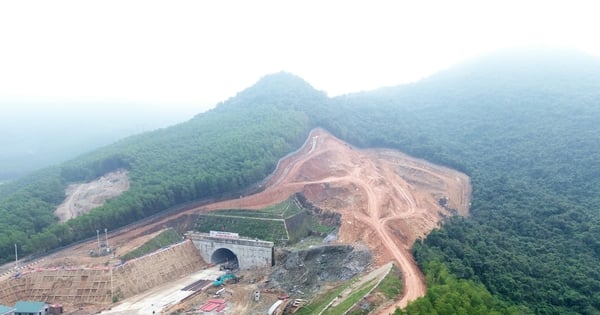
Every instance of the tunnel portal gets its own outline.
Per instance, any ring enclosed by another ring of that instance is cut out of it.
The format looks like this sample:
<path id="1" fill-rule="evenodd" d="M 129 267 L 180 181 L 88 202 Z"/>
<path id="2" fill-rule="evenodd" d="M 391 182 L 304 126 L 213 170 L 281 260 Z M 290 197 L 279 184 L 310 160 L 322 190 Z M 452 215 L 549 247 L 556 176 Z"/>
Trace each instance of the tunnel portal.
<path id="1" fill-rule="evenodd" d="M 192 240 L 206 263 L 207 262 L 220 265 L 227 269 L 234 269 L 238 268 L 244 270 L 257 267 L 270 267 L 273 263 L 273 251 L 274 243 L 262 240 L 239 237 L 237 234 L 228 232 L 214 232 L 212 230 L 210 234 L 206 233 L 189 232 L 185 235 Z"/>

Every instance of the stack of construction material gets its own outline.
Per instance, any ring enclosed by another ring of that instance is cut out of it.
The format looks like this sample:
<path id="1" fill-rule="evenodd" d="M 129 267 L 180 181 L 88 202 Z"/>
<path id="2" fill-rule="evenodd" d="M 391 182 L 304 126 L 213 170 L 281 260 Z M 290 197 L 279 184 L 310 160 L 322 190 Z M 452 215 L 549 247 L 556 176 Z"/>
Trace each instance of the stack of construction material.
<path id="1" fill-rule="evenodd" d="M 220 312 L 224 310 L 227 306 L 224 299 L 211 299 L 206 302 L 206 303 L 202 305 L 199 309 L 204 312 L 214 312 L 212 311 Z"/>

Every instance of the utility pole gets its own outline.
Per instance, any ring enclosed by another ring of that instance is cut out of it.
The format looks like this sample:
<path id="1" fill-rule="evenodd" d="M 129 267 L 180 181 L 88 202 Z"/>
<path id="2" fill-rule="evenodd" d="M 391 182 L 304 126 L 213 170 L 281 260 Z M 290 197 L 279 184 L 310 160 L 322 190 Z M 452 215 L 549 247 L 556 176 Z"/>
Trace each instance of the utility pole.
<path id="1" fill-rule="evenodd" d="M 99 231 L 97 228 L 96 232 L 97 230 L 97 238 L 98 252 L 97 252 L 99 256 L 100 254 L 100 250 L 99 235 Z"/>
<path id="2" fill-rule="evenodd" d="M 14 247 L 15 245 L 15 269 L 19 268 L 18 267 L 18 256 L 17 245 L 15 242 Z"/>
<path id="3" fill-rule="evenodd" d="M 105 228 L 104 231 L 105 231 L 105 235 L 106 243 L 105 243 L 107 251 L 110 250 L 109 247 L 107 233 L 107 228 Z"/>

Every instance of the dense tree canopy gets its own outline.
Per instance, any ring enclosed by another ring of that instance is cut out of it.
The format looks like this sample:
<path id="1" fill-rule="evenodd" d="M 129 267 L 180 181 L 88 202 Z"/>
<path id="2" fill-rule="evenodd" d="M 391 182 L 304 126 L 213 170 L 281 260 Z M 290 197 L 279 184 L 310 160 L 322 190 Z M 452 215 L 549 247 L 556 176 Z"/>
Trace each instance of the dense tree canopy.
<path id="1" fill-rule="evenodd" d="M 492 295 L 482 284 L 478 284 L 471 280 L 457 279 L 455 275 L 450 274 L 445 265 L 435 260 L 431 260 L 424 267 L 424 271 L 427 275 L 426 279 L 427 287 L 427 292 L 426 296 L 410 303 L 405 309 L 396 311 L 394 315 L 451 315 L 455 314 L 476 315 L 520 315 L 533 314 L 527 307 L 508 305 Z"/>
<path id="2" fill-rule="evenodd" d="M 87 237 L 90 229 L 120 226 L 180 203 L 236 191 L 260 180 L 273 170 L 278 158 L 300 146 L 312 126 L 322 126 L 341 138 L 361 147 L 389 147 L 461 170 L 471 176 L 474 190 L 470 217 L 452 219 L 414 246 L 415 257 L 428 276 L 443 274 L 446 282 L 432 282 L 425 300 L 442 307 L 456 297 L 463 306 L 513 314 L 511 303 L 537 314 L 600 314 L 600 166 L 600 60 L 567 52 L 554 53 L 533 52 L 489 56 L 461 65 L 416 83 L 328 99 L 297 77 L 286 74 L 268 76 L 233 98 L 183 124 L 130 138 L 54 168 L 50 168 L 17 182 L 0 186 L 0 258 L 11 259 L 13 242 L 18 242 L 28 254 Z M 58 225 L 51 213 L 64 197 L 64 189 L 68 183 L 89 180 L 116 168 L 130 169 L 131 190 L 88 214 Z M 471 294 L 481 288 L 480 283 L 494 296 Z M 470 296 L 465 301 L 451 294 L 456 289 Z M 406 310 L 410 314 L 424 314 L 413 307 Z"/>
<path id="3" fill-rule="evenodd" d="M 441 260 L 457 277 L 482 282 L 490 292 L 507 301 L 527 305 L 537 314 L 600 314 L 600 212 L 600 92 L 600 61 L 582 55 L 535 53 L 523 55 L 495 56 L 456 67 L 416 84 L 337 98 L 338 109 L 327 122 L 327 127 L 338 135 L 358 145 L 394 147 L 411 154 L 467 172 L 472 178 L 474 188 L 471 215 L 468 219 L 453 219 L 414 247 L 416 258 L 422 267 L 432 260 Z"/>
<path id="4" fill-rule="evenodd" d="M 295 76 L 284 73 L 265 77 L 255 86 L 241 92 L 235 97 L 185 123 L 132 137 L 63 164 L 37 173 L 14 183 L 0 186 L 0 262 L 14 259 L 14 242 L 19 245 L 23 254 L 48 250 L 92 235 L 96 229 L 119 227 L 179 204 L 208 197 L 217 198 L 221 195 L 238 191 L 259 181 L 273 171 L 278 159 L 301 145 L 311 127 L 308 115 L 301 110 L 324 104 L 326 97 Z M 58 224 L 52 212 L 63 201 L 66 186 L 70 183 L 89 181 L 115 169 L 128 169 L 131 180 L 130 190 L 88 214 L 80 216 L 63 224 Z"/>

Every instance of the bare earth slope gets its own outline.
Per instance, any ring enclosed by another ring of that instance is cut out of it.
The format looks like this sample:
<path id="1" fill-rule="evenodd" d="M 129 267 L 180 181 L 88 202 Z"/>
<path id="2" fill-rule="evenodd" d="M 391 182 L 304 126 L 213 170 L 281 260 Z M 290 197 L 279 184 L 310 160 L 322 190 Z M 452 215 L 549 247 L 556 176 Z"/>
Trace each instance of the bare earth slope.
<path id="1" fill-rule="evenodd" d="M 385 309 L 380 310 L 378 314 L 390 314 L 397 306 L 403 307 L 410 301 L 424 295 L 426 290 L 424 280 L 410 253 L 410 248 L 417 238 L 423 237 L 439 224 L 443 217 L 453 215 L 448 209 L 454 209 L 459 215 L 467 215 L 471 192 L 470 179 L 462 173 L 426 162 L 389 149 L 373 149 L 363 150 L 354 148 L 321 129 L 316 129 L 311 132 L 309 139 L 300 150 L 281 161 L 277 169 L 264 186 L 265 190 L 256 194 L 186 210 L 169 216 L 142 222 L 128 229 L 109 234 L 109 241 L 118 247 L 133 243 L 142 244 L 138 240 L 185 215 L 225 208 L 238 208 L 257 209 L 283 201 L 294 193 L 301 192 L 314 204 L 324 209 L 338 212 L 343 216 L 338 239 L 343 243 L 365 243 L 371 250 L 379 267 L 393 260 L 402 272 L 404 283 L 404 292 L 401 300 Z M 89 250 L 95 248 L 95 242 L 89 242 L 58 252 L 47 258 L 44 264 L 56 264 L 66 257 L 73 259 L 86 256 Z M 446 208 L 440 205 L 440 199 L 447 199 Z"/>
<path id="2" fill-rule="evenodd" d="M 76 184 L 69 185 L 66 191 L 66 198 L 60 206 L 56 209 L 55 214 L 59 219 L 61 223 L 64 222 L 81 214 L 86 213 L 95 208 L 103 205 L 106 200 L 120 195 L 129 189 L 129 180 L 127 171 L 120 170 L 114 172 L 108 173 L 97 179 L 88 183 Z"/>
<path id="3" fill-rule="evenodd" d="M 424 236 L 439 224 L 443 217 L 452 215 L 448 209 L 454 209 L 461 215 L 467 215 L 471 191 L 470 180 L 465 174 L 410 157 L 397 151 L 386 149 L 358 150 L 320 129 L 311 131 L 310 139 L 298 153 L 281 162 L 279 168 L 261 193 L 237 199 L 212 204 L 198 209 L 204 211 L 227 208 L 245 208 L 258 209 L 284 200 L 294 193 L 302 191 L 310 201 L 320 207 L 343 214 L 339 240 L 345 243 L 364 242 L 372 249 L 378 266 L 394 260 L 401 270 L 404 278 L 404 296 L 398 303 L 380 313 L 391 313 L 397 306 L 404 307 L 408 302 L 424 295 L 426 290 L 423 277 L 410 254 L 410 248 L 416 239 Z M 445 209 L 439 202 L 443 197 L 448 201 Z"/>

